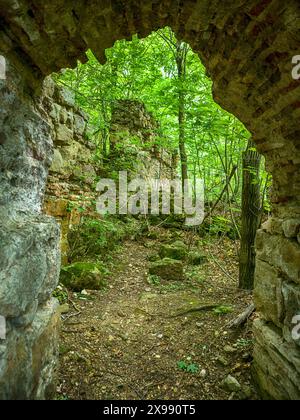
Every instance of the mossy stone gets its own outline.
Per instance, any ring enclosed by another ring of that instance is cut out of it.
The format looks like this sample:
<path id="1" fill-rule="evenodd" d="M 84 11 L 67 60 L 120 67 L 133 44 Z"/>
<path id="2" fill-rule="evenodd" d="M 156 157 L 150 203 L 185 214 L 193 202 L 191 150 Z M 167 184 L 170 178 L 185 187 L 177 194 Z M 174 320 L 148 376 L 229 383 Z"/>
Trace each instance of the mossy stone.
<path id="1" fill-rule="evenodd" d="M 183 263 L 180 261 L 168 258 L 165 258 L 161 260 L 156 262 L 152 263 L 149 271 L 151 275 L 155 275 L 165 280 L 181 281 L 184 277 L 183 267 Z"/>
<path id="2" fill-rule="evenodd" d="M 160 249 L 159 254 L 161 258 L 168 258 L 176 260 L 183 260 L 186 258 L 188 251 L 187 246 L 181 241 L 177 241 L 170 245 L 162 245 Z"/>
<path id="3" fill-rule="evenodd" d="M 76 292 L 80 292 L 85 289 L 92 290 L 101 290 L 107 286 L 105 279 L 104 269 L 102 265 L 98 263 L 80 262 L 73 264 L 69 266 L 63 267 L 61 271 L 61 283 L 71 290 Z"/>

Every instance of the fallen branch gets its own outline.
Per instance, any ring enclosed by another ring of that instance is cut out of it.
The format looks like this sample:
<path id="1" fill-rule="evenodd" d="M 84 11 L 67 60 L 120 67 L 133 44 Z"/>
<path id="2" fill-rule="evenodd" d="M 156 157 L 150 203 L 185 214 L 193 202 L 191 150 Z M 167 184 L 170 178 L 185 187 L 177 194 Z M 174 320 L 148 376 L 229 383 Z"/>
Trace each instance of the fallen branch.
<path id="1" fill-rule="evenodd" d="M 200 312 L 210 311 L 219 307 L 220 305 L 221 304 L 216 305 L 216 304 L 214 305 L 207 305 L 195 308 L 192 308 L 188 310 L 184 311 L 168 317 L 169 318 L 174 318 L 186 315 L 193 313 Z"/>
<path id="2" fill-rule="evenodd" d="M 229 328 L 237 328 L 245 323 L 253 313 L 254 311 L 255 313 L 256 308 L 254 304 L 252 304 L 248 306 L 248 307 L 245 311 L 232 321 L 229 324 Z"/>

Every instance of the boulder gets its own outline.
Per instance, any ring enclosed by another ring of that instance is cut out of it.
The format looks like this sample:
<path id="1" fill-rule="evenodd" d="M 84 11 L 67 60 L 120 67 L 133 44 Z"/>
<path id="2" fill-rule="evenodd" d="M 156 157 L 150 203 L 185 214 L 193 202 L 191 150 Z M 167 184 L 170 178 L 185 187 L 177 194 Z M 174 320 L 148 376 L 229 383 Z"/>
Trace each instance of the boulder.
<path id="1" fill-rule="evenodd" d="M 67 287 L 67 288 L 76 292 L 80 292 L 85 289 L 90 290 L 99 290 L 104 289 L 107 285 L 105 278 L 104 269 L 101 264 L 85 262 L 79 262 L 73 264 L 69 266 L 63 267 L 61 271 L 61 283 Z"/>
<path id="2" fill-rule="evenodd" d="M 180 241 L 176 241 L 171 245 L 162 245 L 159 251 L 159 254 L 161 258 L 169 258 L 175 260 L 184 260 L 186 257 L 188 252 L 188 248 L 187 247 L 184 243 Z"/>
<path id="3" fill-rule="evenodd" d="M 170 280 L 179 281 L 183 280 L 184 275 L 183 270 L 183 265 L 181 261 L 176 260 L 168 258 L 165 258 L 161 260 L 156 262 L 151 263 L 150 270 L 149 270 L 151 275 L 155 275 L 165 280 Z"/>

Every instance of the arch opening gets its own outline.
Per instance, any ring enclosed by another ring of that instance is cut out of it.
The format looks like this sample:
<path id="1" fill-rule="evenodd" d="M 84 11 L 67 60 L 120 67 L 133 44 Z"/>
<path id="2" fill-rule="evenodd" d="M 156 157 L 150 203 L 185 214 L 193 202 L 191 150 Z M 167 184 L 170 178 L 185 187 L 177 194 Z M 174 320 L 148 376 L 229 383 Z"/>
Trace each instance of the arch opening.
<path id="1" fill-rule="evenodd" d="M 54 310 L 47 301 L 58 278 L 59 256 L 58 245 L 59 233 L 55 223 L 39 214 L 50 160 L 52 145 L 47 122 L 33 89 L 37 87 L 41 78 L 61 68 L 74 66 L 78 58 L 85 59 L 84 54 L 89 46 L 100 59 L 106 47 L 110 47 L 115 40 L 126 38 L 133 33 L 148 35 L 152 30 L 168 25 L 198 52 L 214 82 L 214 94 L 216 101 L 239 118 L 251 132 L 258 148 L 265 156 L 274 180 L 273 193 L 273 217 L 257 235 L 257 283 L 261 320 L 257 321 L 255 329 L 256 342 L 255 361 L 256 373 L 263 391 L 273 398 L 299 399 L 299 370 L 294 361 L 299 358 L 299 345 L 291 336 L 291 323 L 299 308 L 299 221 L 300 213 L 298 125 L 299 113 L 299 82 L 292 78 L 292 58 L 298 54 L 299 36 L 297 24 L 300 14 L 298 2 L 291 0 L 283 4 L 275 0 L 266 2 L 252 1 L 245 5 L 230 3 L 226 8 L 208 1 L 166 2 L 120 2 L 116 3 L 91 1 L 74 5 L 64 5 L 58 0 L 48 4 L 23 0 L 17 6 L 3 2 L 0 52 L 7 60 L 6 79 L 1 81 L 1 114 L 2 130 L 0 138 L 1 156 L 1 241 L 4 245 L 1 251 L 1 289 L 0 307 L 9 325 L 9 335 L 4 344 L 0 384 L 3 398 L 44 398 L 50 389 L 47 377 L 52 375 L 49 363 L 43 365 L 41 355 L 32 348 L 47 348 L 47 355 L 54 352 L 56 332 Z M 14 361 L 14 375 L 10 369 L 12 354 L 20 354 L 19 361 Z M 23 342 L 24 330 L 30 326 L 30 333 Z M 30 386 L 26 387 L 22 379 L 24 372 Z M 278 348 L 278 354 L 274 355 L 272 348 Z"/>

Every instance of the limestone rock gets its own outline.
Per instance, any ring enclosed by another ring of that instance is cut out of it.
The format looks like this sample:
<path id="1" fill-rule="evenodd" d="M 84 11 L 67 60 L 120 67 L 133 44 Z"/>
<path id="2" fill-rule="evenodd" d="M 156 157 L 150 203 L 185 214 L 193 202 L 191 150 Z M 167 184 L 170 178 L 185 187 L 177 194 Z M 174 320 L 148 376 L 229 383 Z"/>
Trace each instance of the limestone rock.
<path id="1" fill-rule="evenodd" d="M 162 245 L 159 251 L 159 254 L 161 258 L 168 258 L 176 260 L 183 260 L 186 258 L 187 254 L 187 247 L 184 243 L 180 241 L 177 241 L 173 243 L 175 244 L 169 245 Z"/>
<path id="2" fill-rule="evenodd" d="M 31 306 L 33 301 L 37 300 L 42 303 L 49 299 L 58 282 L 58 278 L 60 263 L 59 238 L 60 234 L 58 226 L 54 219 L 43 216 L 39 216 L 35 218 L 24 218 L 21 220 L 1 220 L 0 225 L 0 302 L 1 314 L 7 317 L 16 318 L 25 315 Z"/>
<path id="3" fill-rule="evenodd" d="M 57 302 L 52 299 L 44 305 L 40 307 L 31 325 L 24 329 L 20 329 L 10 328 L 7 338 L 0 347 L 0 400 L 40 400 L 53 398 L 56 390 L 54 380 L 57 366 L 58 346 L 59 316 L 57 309 Z"/>
<path id="4" fill-rule="evenodd" d="M 84 133 L 86 128 L 86 120 L 81 116 L 77 114 L 75 114 L 74 117 L 74 131 L 76 135 L 76 137 L 83 136 Z"/>
<path id="5" fill-rule="evenodd" d="M 63 167 L 64 169 L 64 162 L 60 152 L 58 149 L 55 149 L 54 152 L 52 164 L 50 170 L 50 172 L 62 173 L 64 172 Z"/>
<path id="6" fill-rule="evenodd" d="M 90 290 L 101 290 L 107 286 L 104 276 L 104 272 L 103 268 L 100 264 L 94 263 L 82 262 L 78 262 L 73 264 L 69 266 L 63 267 L 61 271 L 61 283 L 71 290 L 76 292 L 80 292 L 85 289 Z"/>
<path id="7" fill-rule="evenodd" d="M 283 222 L 283 229 L 284 233 L 287 238 L 296 238 L 297 236 L 300 232 L 300 220 L 298 219 L 288 219 Z"/>
<path id="8" fill-rule="evenodd" d="M 300 317 L 300 286 L 297 286 L 291 283 L 284 283 L 282 289 L 282 293 L 284 301 L 284 313 L 285 317 L 284 322 L 284 336 L 286 341 L 292 344 L 297 344 L 300 348 L 300 339 L 295 339 L 292 334 L 292 332 L 296 324 L 293 324 L 293 321 L 298 314 Z"/>
<path id="9" fill-rule="evenodd" d="M 254 295 L 257 311 L 260 312 L 265 320 L 273 321 L 276 326 L 282 326 L 284 308 L 283 310 L 282 284 L 282 280 L 277 269 L 264 262 L 257 258 L 256 268 L 255 285 Z"/>
<path id="10" fill-rule="evenodd" d="M 272 235 L 268 234 L 261 229 L 257 234 L 256 242 L 257 254 L 257 258 L 268 263 L 273 266 L 279 269 L 292 281 L 300 284 L 300 248 L 296 241 L 291 240 L 279 235 Z"/>
<path id="11" fill-rule="evenodd" d="M 165 280 L 175 281 L 179 281 L 183 280 L 184 275 L 183 272 L 183 265 L 181 261 L 175 260 L 168 258 L 166 258 L 162 260 L 157 262 L 152 263 L 152 264 L 149 271 L 151 275 L 155 275 Z"/>
<path id="12" fill-rule="evenodd" d="M 55 140 L 56 144 L 63 145 L 69 145 L 72 143 L 73 137 L 73 131 L 72 131 L 64 124 L 59 124 L 56 129 L 56 138 Z"/>
<path id="13" fill-rule="evenodd" d="M 222 382 L 221 386 L 223 389 L 229 392 L 239 392 L 241 389 L 242 388 L 240 384 L 237 380 L 237 379 L 230 375 Z"/>
<path id="14" fill-rule="evenodd" d="M 284 341 L 280 330 L 270 324 L 257 319 L 254 323 L 254 332 L 256 340 L 255 342 L 253 372 L 255 379 L 263 393 L 264 398 L 268 399 L 285 400 L 300 400 L 300 391 L 299 387 L 300 379 L 300 365 L 299 348 Z"/>
<path id="15" fill-rule="evenodd" d="M 57 87 L 56 90 L 55 94 L 55 98 L 59 104 L 66 106 L 71 108 L 75 106 L 75 93 L 69 89 L 61 87 Z"/>

